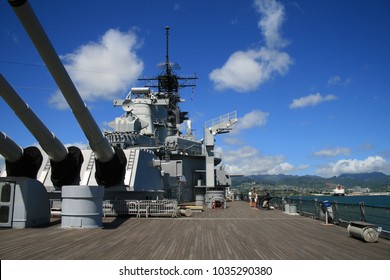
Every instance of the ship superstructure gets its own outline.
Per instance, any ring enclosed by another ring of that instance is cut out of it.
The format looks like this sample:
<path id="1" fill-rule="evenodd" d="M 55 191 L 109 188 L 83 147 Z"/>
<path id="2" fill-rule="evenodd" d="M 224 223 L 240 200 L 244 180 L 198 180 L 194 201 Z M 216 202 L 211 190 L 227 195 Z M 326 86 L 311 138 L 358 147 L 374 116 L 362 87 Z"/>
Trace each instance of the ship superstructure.
<path id="1" fill-rule="evenodd" d="M 186 87 L 195 87 L 196 76 L 184 77 L 180 77 L 173 72 L 174 64 L 169 61 L 168 47 L 169 27 L 166 27 L 166 61 L 160 64 L 164 70 L 157 77 L 149 77 L 139 78 L 139 81 L 145 81 L 145 87 L 133 88 L 124 100 L 114 100 L 114 106 L 121 106 L 125 114 L 111 122 L 110 126 L 114 129 L 113 133 L 107 132 L 106 135 L 114 145 L 118 145 L 122 148 L 127 148 L 135 145 L 139 145 L 160 147 L 165 144 L 166 138 L 168 137 L 181 135 L 179 128 L 184 121 L 189 120 L 188 113 L 180 110 L 179 103 L 186 101 L 180 97 L 179 89 Z M 123 135 L 123 139 L 116 137 L 119 134 Z"/>
<path id="2" fill-rule="evenodd" d="M 89 186 L 104 186 L 104 199 L 124 200 L 129 199 L 155 200 L 160 199 L 174 199 L 180 202 L 194 201 L 199 205 L 211 207 L 218 205 L 225 206 L 225 188 L 230 186 L 231 181 L 221 162 L 221 157 L 214 152 L 214 135 L 230 132 L 232 124 L 237 123 L 237 114 L 233 112 L 205 123 L 203 140 L 197 140 L 193 134 L 188 113 L 180 110 L 179 103 L 186 101 L 180 97 L 179 90 L 185 87 L 195 87 L 196 76 L 182 77 L 174 72 L 175 64 L 169 61 L 169 27 L 165 28 L 166 42 L 166 60 L 161 64 L 163 71 L 155 77 L 145 77 L 138 79 L 146 84 L 142 87 L 134 87 L 123 100 L 114 100 L 114 106 L 123 108 L 124 113 L 110 123 L 111 130 L 102 133 L 85 105 L 28 2 L 9 0 L 10 3 L 34 44 L 69 105 L 88 140 L 90 149 L 82 149 L 75 147 L 65 147 L 45 126 L 2 75 L 0 81 L 0 94 L 40 143 L 40 148 L 30 147 L 23 149 L 16 144 L 3 132 L 0 136 L 0 153 L 6 158 L 6 170 L 1 174 L 0 187 L 9 190 L 18 186 L 19 178 L 29 178 L 20 184 L 27 184 L 31 181 L 45 189 L 50 198 L 60 198 L 64 186 L 75 186 L 81 188 Z M 185 134 L 179 130 L 186 120 Z"/>

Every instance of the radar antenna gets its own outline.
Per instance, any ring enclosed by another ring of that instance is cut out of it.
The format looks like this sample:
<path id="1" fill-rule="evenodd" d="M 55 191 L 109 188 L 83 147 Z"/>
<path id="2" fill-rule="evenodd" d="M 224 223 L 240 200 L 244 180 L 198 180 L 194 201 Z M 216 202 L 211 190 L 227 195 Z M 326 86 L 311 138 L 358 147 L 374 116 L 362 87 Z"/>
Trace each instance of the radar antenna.
<path id="1" fill-rule="evenodd" d="M 157 88 L 160 93 L 164 93 L 173 96 L 179 96 L 178 92 L 179 88 L 190 87 L 196 87 L 195 80 L 197 79 L 196 75 L 192 76 L 187 76 L 185 77 L 176 75 L 173 71 L 173 69 L 180 69 L 180 67 L 177 63 L 173 63 L 169 61 L 169 33 L 170 27 L 166 25 L 165 29 L 166 43 L 166 48 L 165 61 L 157 65 L 164 68 L 164 72 L 156 77 L 147 77 L 139 78 L 140 81 L 145 81 L 145 87 Z"/>

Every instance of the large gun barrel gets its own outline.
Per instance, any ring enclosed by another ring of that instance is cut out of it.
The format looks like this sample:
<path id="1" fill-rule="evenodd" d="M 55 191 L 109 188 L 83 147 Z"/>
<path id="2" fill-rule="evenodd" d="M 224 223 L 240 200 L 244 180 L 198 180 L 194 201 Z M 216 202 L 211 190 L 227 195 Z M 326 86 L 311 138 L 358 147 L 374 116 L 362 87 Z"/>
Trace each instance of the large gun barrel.
<path id="1" fill-rule="evenodd" d="M 95 152 L 97 160 L 105 163 L 110 161 L 114 156 L 114 151 L 107 139 L 106 139 L 88 110 L 80 96 L 76 88 L 60 60 L 56 52 L 27 0 L 9 0 L 9 2 L 34 44 L 37 50 L 45 63 L 74 114 L 79 124 L 87 138 L 92 149 Z"/>
<path id="2" fill-rule="evenodd" d="M 0 154 L 3 155 L 6 160 L 10 162 L 15 162 L 19 160 L 23 155 L 23 148 L 18 145 L 4 133 L 0 131 Z"/>
<path id="3" fill-rule="evenodd" d="M 7 103 L 14 111 L 15 113 L 29 130 L 38 141 L 41 146 L 53 161 L 59 162 L 65 159 L 68 153 L 66 148 L 57 138 L 54 134 L 47 129 L 47 128 L 24 101 L 20 97 L 10 85 L 4 78 L 0 73 L 0 94 Z"/>
<path id="4" fill-rule="evenodd" d="M 51 43 L 27 0 L 8 0 L 14 11 L 24 27 L 58 86 L 71 109 L 89 142 L 91 149 L 95 152 L 96 158 L 96 171 L 95 176 L 99 185 L 111 186 L 123 183 L 126 164 L 126 158 L 122 149 L 112 147 L 101 131 L 85 105 L 54 48 Z"/>
<path id="5" fill-rule="evenodd" d="M 8 83 L 0 73 L 0 94 L 3 98 L 14 111 L 19 118 L 38 141 L 43 150 L 47 153 L 50 159 L 52 169 L 51 178 L 53 185 L 57 187 L 61 187 L 64 185 L 74 184 L 80 182 L 80 173 L 81 165 L 83 162 L 83 157 L 79 148 L 75 147 L 70 147 L 67 149 L 58 139 L 43 123 Z"/>
<path id="6" fill-rule="evenodd" d="M 27 177 L 35 179 L 37 178 L 37 174 L 42 163 L 42 155 L 39 149 L 33 146 L 23 149 L 18 145 L 4 133 L 0 131 L 0 153 L 5 157 L 7 176 L 23 177 Z"/>

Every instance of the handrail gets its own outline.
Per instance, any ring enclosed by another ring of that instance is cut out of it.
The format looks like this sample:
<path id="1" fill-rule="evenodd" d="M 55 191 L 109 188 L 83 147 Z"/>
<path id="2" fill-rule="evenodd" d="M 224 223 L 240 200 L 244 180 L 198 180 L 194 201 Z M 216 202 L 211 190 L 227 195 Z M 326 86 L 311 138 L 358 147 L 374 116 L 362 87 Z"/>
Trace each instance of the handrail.
<path id="1" fill-rule="evenodd" d="M 217 125 L 221 123 L 227 123 L 232 120 L 237 120 L 237 112 L 235 111 L 220 116 L 212 119 L 205 122 L 205 126 L 206 128 L 211 127 L 215 125 Z"/>
<path id="2" fill-rule="evenodd" d="M 358 204 L 337 202 L 336 201 L 331 202 L 334 218 L 332 223 L 343 225 L 345 225 L 352 221 L 360 221 L 370 223 L 382 228 L 382 232 L 381 236 L 386 236 L 386 238 L 390 237 L 390 206 L 375 206 L 367 205 L 362 202 Z M 300 215 L 307 216 L 317 219 L 324 219 L 322 211 L 322 202 L 316 199 L 309 199 L 291 198 L 273 197 L 272 202 L 273 206 L 276 208 L 282 209 L 284 204 L 297 204 L 297 211 Z"/>

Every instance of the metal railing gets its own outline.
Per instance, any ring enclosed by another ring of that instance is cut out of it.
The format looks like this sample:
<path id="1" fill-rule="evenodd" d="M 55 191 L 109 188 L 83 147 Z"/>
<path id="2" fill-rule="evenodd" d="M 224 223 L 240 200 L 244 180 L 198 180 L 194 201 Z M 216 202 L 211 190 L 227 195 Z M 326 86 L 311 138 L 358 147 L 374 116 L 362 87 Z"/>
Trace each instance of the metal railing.
<path id="1" fill-rule="evenodd" d="M 103 215 L 106 216 L 128 215 L 138 215 L 138 201 L 136 200 L 107 200 L 103 201 Z"/>
<path id="2" fill-rule="evenodd" d="M 137 217 L 145 216 L 146 217 L 161 216 L 174 217 L 178 217 L 179 209 L 177 200 L 121 200 L 104 200 L 102 207 L 102 213 L 104 217 L 108 216 L 129 215 L 133 215 Z M 52 212 L 52 214 L 60 214 L 62 205 L 61 200 L 52 199 L 54 200 L 50 200 Z"/>
<path id="3" fill-rule="evenodd" d="M 381 237 L 390 239 L 390 207 L 365 205 L 364 203 L 354 204 L 342 203 L 334 201 L 331 204 L 333 215 L 332 223 L 347 226 L 352 221 L 360 221 L 373 224 L 377 227 L 382 229 Z M 310 200 L 295 198 L 289 198 L 273 197 L 271 203 L 276 209 L 284 210 L 283 208 L 286 203 L 290 205 L 296 205 L 297 211 L 300 215 L 322 220 L 326 219 L 322 205 L 322 201 L 315 199 Z"/>
<path id="4" fill-rule="evenodd" d="M 235 111 L 210 120 L 209 120 L 205 122 L 205 126 L 206 128 L 211 127 L 215 125 L 217 125 L 221 123 L 228 123 L 232 121 L 236 121 L 237 119 L 237 112 Z"/>
<path id="5" fill-rule="evenodd" d="M 141 200 L 139 201 L 138 202 L 138 212 L 137 217 L 142 217 L 140 216 L 145 215 L 146 217 L 153 216 L 166 216 L 177 217 L 178 215 L 178 205 L 176 200 L 158 200 L 154 201 L 148 200 Z"/>

